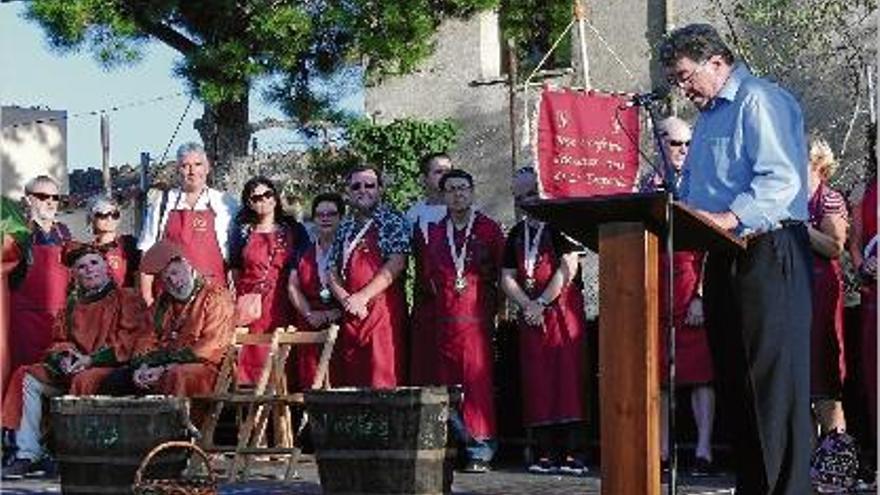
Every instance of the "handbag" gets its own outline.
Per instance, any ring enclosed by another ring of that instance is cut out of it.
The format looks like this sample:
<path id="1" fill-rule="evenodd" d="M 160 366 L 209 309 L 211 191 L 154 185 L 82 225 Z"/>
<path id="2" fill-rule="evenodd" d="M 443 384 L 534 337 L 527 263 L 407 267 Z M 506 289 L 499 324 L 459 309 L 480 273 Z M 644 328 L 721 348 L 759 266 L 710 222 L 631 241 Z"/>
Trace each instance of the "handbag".
<path id="1" fill-rule="evenodd" d="M 243 294 L 237 297 L 235 304 L 235 314 L 236 326 L 248 326 L 262 316 L 262 298 L 263 294 L 266 290 L 268 274 L 278 252 L 284 249 L 284 233 L 279 233 L 268 264 L 267 265 L 261 281 L 257 286 L 260 290 L 256 292 L 248 293 Z"/>

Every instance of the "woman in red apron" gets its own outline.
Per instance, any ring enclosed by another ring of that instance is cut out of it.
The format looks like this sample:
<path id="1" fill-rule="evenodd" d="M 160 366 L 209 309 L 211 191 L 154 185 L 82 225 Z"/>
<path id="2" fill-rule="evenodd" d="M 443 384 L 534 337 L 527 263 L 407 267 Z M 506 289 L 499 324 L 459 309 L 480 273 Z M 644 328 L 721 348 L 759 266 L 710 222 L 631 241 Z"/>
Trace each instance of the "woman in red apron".
<path id="1" fill-rule="evenodd" d="M 854 211 L 856 222 L 854 233 L 853 257 L 862 281 L 861 292 L 861 356 L 864 391 L 870 417 L 869 424 L 873 435 L 877 434 L 877 322 L 877 262 L 878 246 L 877 223 L 877 179 L 875 173 L 869 181 L 863 198 Z"/>
<path id="2" fill-rule="evenodd" d="M 250 333 L 258 334 L 272 331 L 277 328 L 289 325 L 292 321 L 292 309 L 288 295 L 288 274 L 309 243 L 308 235 L 302 225 L 284 214 L 279 196 L 273 182 L 263 177 L 256 177 L 246 182 L 241 195 L 242 207 L 238 214 L 236 231 L 239 236 L 231 257 L 236 283 L 236 290 L 240 305 L 245 294 L 258 294 L 260 301 L 260 312 L 258 317 L 251 321 L 238 320 L 238 324 L 247 326 Z M 268 346 L 247 346 L 239 353 L 238 374 L 239 383 L 252 384 L 258 380 L 268 354 Z"/>
<path id="3" fill-rule="evenodd" d="M 100 249 L 106 259 L 115 283 L 119 287 L 134 287 L 140 259 L 140 254 L 136 246 L 137 241 L 133 236 L 126 234 L 120 235 L 118 231 L 121 214 L 117 203 L 111 199 L 103 197 L 99 197 L 93 200 L 89 208 L 88 215 L 94 237 L 92 244 Z"/>
<path id="4" fill-rule="evenodd" d="M 530 472 L 541 474 L 556 472 L 578 475 L 585 473 L 583 444 L 579 440 L 585 434 L 587 377 L 586 321 L 582 291 L 577 262 L 577 247 L 547 224 L 525 220 L 515 225 L 508 235 L 501 286 L 511 299 L 524 309 L 537 300 L 541 308 L 528 318 L 524 311 L 518 320 L 520 361 L 523 392 L 523 423 L 532 430 L 537 444 L 536 462 L 529 467 Z M 528 183 L 522 189 L 517 179 L 514 188 L 515 201 L 519 202 L 533 195 Z M 551 281 L 558 272 L 561 280 L 551 285 Z"/>
<path id="5" fill-rule="evenodd" d="M 811 393 L 815 415 L 823 436 L 832 432 L 842 432 L 847 429 L 841 400 L 846 367 L 845 360 L 843 317 L 844 303 L 843 276 L 838 259 L 844 248 L 848 226 L 845 199 L 826 184 L 836 167 L 836 162 L 830 147 L 824 140 L 814 138 L 810 145 L 810 167 L 809 232 L 813 256 L 813 284 L 811 342 Z"/>
<path id="6" fill-rule="evenodd" d="M 290 294 L 295 310 L 294 325 L 301 330 L 312 331 L 323 329 L 326 325 L 340 322 L 342 313 L 329 288 L 329 275 L 328 270 L 329 256 L 335 234 L 344 211 L 344 202 L 341 196 L 333 193 L 324 193 L 315 197 L 312 204 L 312 218 L 317 228 L 317 238 L 315 243 L 306 250 L 290 277 Z M 320 347 L 314 346 L 297 346 L 292 366 L 288 360 L 290 381 L 296 390 L 305 390 L 313 386 L 320 355 Z"/>

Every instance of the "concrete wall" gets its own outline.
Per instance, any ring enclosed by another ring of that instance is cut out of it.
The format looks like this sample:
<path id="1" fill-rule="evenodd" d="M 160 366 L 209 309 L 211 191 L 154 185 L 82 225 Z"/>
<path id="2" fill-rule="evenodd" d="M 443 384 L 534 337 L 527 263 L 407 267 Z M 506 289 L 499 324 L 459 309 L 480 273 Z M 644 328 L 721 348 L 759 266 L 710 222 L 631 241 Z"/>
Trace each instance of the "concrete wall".
<path id="1" fill-rule="evenodd" d="M 468 21 L 448 21 L 439 29 L 435 53 L 416 73 L 388 80 L 377 86 L 366 88 L 366 113 L 374 115 L 378 122 L 389 122 L 397 118 L 412 117 L 426 119 L 452 118 L 460 125 L 458 147 L 450 152 L 456 165 L 475 175 L 477 202 L 484 211 L 509 225 L 512 218 L 512 200 L 510 196 L 509 178 L 512 170 L 508 118 L 508 90 L 505 84 L 474 85 L 475 82 L 486 82 L 497 76 L 500 65 L 500 41 L 497 34 L 497 28 L 493 29 L 494 13 L 478 14 Z"/>
<path id="2" fill-rule="evenodd" d="M 2 133 L 0 140 L 0 193 L 14 198 L 21 197 L 25 182 L 38 175 L 46 174 L 60 182 L 63 194 L 68 192 L 67 154 L 67 115 L 65 111 L 40 110 L 3 105 L 0 109 L 0 126 Z"/>

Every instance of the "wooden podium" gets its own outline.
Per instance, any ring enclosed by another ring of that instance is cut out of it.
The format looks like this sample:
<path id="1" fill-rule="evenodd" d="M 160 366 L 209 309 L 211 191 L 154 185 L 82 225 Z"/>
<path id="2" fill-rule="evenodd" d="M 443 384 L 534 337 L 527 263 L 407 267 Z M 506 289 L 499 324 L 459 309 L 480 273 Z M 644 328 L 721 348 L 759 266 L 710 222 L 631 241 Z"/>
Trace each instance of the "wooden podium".
<path id="1" fill-rule="evenodd" d="M 601 493 L 605 495 L 660 495 L 659 430 L 659 367 L 658 358 L 659 306 L 658 275 L 660 239 L 668 227 L 665 196 L 662 192 L 534 201 L 522 206 L 533 217 L 546 221 L 574 239 L 584 243 L 599 254 L 599 383 L 601 467 Z M 673 204 L 673 242 L 676 250 L 733 251 L 746 248 L 744 241 L 708 223 L 687 207 L 677 202 Z"/>

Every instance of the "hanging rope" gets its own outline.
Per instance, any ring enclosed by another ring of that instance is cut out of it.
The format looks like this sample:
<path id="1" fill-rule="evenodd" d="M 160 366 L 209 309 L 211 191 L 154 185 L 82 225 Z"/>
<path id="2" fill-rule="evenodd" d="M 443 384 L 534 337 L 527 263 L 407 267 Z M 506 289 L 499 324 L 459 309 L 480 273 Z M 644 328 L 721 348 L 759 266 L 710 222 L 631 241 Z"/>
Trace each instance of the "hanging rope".
<path id="1" fill-rule="evenodd" d="M 596 36 L 602 44 L 633 82 L 635 82 L 642 91 L 644 88 L 639 82 L 633 73 L 607 42 L 601 34 L 591 22 L 587 18 L 583 18 L 586 24 Z"/>
<path id="2" fill-rule="evenodd" d="M 184 120 L 191 106 L 194 99 L 192 95 L 191 95 L 186 107 L 180 118 L 177 123 L 173 132 L 166 146 L 158 163 L 160 164 L 164 164 L 168 152 L 175 139 Z"/>

